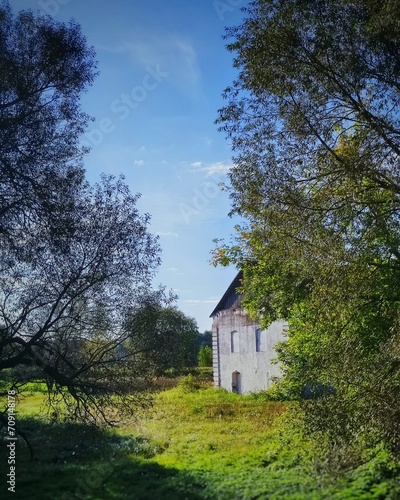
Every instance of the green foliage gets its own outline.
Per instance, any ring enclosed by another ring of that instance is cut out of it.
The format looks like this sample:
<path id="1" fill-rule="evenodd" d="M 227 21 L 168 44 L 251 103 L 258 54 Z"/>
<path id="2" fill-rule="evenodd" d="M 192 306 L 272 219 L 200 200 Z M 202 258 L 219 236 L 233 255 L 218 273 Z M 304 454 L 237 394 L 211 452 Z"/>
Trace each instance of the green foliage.
<path id="1" fill-rule="evenodd" d="M 142 363 L 144 367 L 151 368 L 157 375 L 161 375 L 165 370 L 170 369 L 178 370 L 196 365 L 197 341 L 198 330 L 195 320 L 186 316 L 175 307 L 163 307 L 160 301 L 147 302 L 136 308 L 131 309 L 125 321 L 125 328 L 128 339 L 126 345 L 130 350 L 136 353 L 135 359 L 137 363 Z"/>
<path id="2" fill-rule="evenodd" d="M 182 389 L 185 392 L 192 392 L 197 391 L 201 387 L 198 381 L 194 378 L 192 374 L 189 374 L 188 376 L 182 377 L 178 384 L 178 387 Z"/>
<path id="3" fill-rule="evenodd" d="M 213 380 L 213 372 L 212 367 L 184 367 L 180 369 L 172 368 L 165 370 L 164 374 L 166 377 L 177 378 L 182 377 L 188 375 L 192 375 L 205 383 L 211 383 Z"/>
<path id="4" fill-rule="evenodd" d="M 178 387 L 185 392 L 196 392 L 197 390 L 206 388 L 211 386 L 213 378 L 212 373 L 208 367 L 201 368 L 197 368 L 188 370 L 185 371 L 189 374 L 181 377 L 178 383 Z"/>
<path id="5" fill-rule="evenodd" d="M 132 390 L 145 386 L 147 372 L 134 364 L 132 352 L 120 350 L 126 338 L 122 327 L 126 311 L 141 304 L 148 297 L 154 272 L 159 264 L 159 246 L 156 238 L 148 232 L 149 216 L 140 214 L 137 208 L 138 195 L 133 195 L 123 180 L 104 175 L 93 187 L 85 180 L 82 162 L 87 149 L 80 144 L 80 137 L 90 119 L 80 107 L 80 95 L 90 86 L 96 73 L 94 51 L 88 44 L 76 22 L 62 23 L 38 12 L 24 11 L 14 15 L 7 0 L 0 2 L 0 238 L 0 371 L 7 370 L 7 381 L 17 393 L 30 381 L 45 379 L 49 393 L 49 403 L 57 414 L 57 406 L 67 407 L 70 418 L 96 421 L 108 419 L 109 409 L 116 406 L 125 413 L 134 411 L 135 403 Z M 143 391 L 136 399 L 136 404 L 145 404 Z M 5 415 L 0 413 L 0 425 L 6 425 Z"/>
<path id="6" fill-rule="evenodd" d="M 115 499 L 180 498 L 227 500 L 238 498 L 249 499 L 289 499 L 304 500 L 325 498 L 372 499 L 395 498 L 400 491 L 396 480 L 399 464 L 383 446 L 368 450 L 361 441 L 356 449 L 326 449 L 324 439 L 314 442 L 302 434 L 297 405 L 289 412 L 285 412 L 287 405 L 213 389 L 185 392 L 178 388 L 158 394 L 152 409 L 143 414 L 137 422 L 127 422 L 113 432 L 98 429 L 80 424 L 64 423 L 53 423 L 25 417 L 31 413 L 31 402 L 36 405 L 35 397 L 29 396 L 20 405 L 19 423 L 32 440 L 36 454 L 32 462 L 22 442 L 18 446 L 18 469 L 17 498 L 64 500 L 71 498 Z M 347 464 L 353 459 L 353 468 L 349 470 L 338 469 L 347 453 Z M 5 453 L 0 458 L 0 472 L 3 476 L 7 470 Z"/>
<path id="7" fill-rule="evenodd" d="M 279 0 L 255 0 L 246 10 L 246 18 L 240 27 L 228 29 L 229 48 L 234 54 L 239 77 L 226 91 L 227 105 L 220 111 L 219 124 L 232 143 L 236 154 L 235 165 L 230 174 L 233 212 L 244 217 L 245 222 L 237 228 L 237 236 L 229 246 L 218 241 L 213 262 L 223 264 L 233 263 L 244 271 L 245 306 L 253 317 L 260 317 L 264 326 L 279 317 L 289 320 L 289 337 L 278 348 L 284 374 L 278 390 L 291 398 L 310 397 L 302 403 L 306 428 L 329 437 L 332 446 L 355 442 L 362 436 L 372 446 L 381 441 L 400 454 L 400 350 L 399 339 L 400 309 L 400 178 L 398 160 L 400 152 L 400 77 L 399 26 L 391 21 L 399 15 L 399 3 L 377 4 L 368 0 L 307 2 Z"/>
<path id="8" fill-rule="evenodd" d="M 210 330 L 206 330 L 202 333 L 199 332 L 198 337 L 198 342 L 199 348 L 206 346 L 212 347 L 212 331 Z"/>
<path id="9" fill-rule="evenodd" d="M 201 367 L 211 367 L 213 363 L 213 357 L 212 348 L 209 346 L 205 346 L 201 347 L 198 353 L 198 366 Z"/>

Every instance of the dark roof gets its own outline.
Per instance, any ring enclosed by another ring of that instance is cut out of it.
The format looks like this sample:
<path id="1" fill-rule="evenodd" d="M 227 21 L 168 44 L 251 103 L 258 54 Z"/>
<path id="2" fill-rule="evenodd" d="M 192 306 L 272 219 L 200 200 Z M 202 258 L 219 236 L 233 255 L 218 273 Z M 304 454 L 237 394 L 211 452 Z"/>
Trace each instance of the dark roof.
<path id="1" fill-rule="evenodd" d="M 210 316 L 213 317 L 218 311 L 230 308 L 233 304 L 234 300 L 228 300 L 232 298 L 235 299 L 241 295 L 236 290 L 242 286 L 243 272 L 239 270 L 239 272 L 234 279 L 214 309 Z"/>

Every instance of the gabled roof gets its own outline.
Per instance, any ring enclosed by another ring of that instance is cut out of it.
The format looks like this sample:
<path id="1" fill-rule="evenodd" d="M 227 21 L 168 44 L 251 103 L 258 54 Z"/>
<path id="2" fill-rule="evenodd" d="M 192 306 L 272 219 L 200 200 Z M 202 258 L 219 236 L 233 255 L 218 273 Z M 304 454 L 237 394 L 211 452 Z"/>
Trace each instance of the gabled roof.
<path id="1" fill-rule="evenodd" d="M 242 286 L 243 275 L 243 271 L 239 271 L 239 272 L 234 279 L 214 309 L 210 316 L 212 317 L 221 310 L 228 309 L 233 306 L 234 299 L 238 298 L 240 295 L 236 290 Z"/>

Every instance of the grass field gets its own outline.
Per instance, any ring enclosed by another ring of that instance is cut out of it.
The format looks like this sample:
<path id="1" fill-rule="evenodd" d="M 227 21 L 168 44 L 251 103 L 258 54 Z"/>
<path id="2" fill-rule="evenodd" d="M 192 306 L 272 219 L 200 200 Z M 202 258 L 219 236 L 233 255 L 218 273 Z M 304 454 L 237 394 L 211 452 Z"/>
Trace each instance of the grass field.
<path id="1" fill-rule="evenodd" d="M 45 419 L 39 420 L 33 417 L 42 405 L 44 394 L 36 389 L 26 394 L 18 404 L 18 422 L 30 437 L 35 451 L 34 460 L 30 460 L 28 451 L 21 440 L 16 445 L 16 494 L 7 492 L 7 451 L 5 441 L 1 455 L 1 498 L 40 499 L 172 499 L 311 499 L 330 498 L 353 499 L 375 499 L 396 498 L 395 464 L 389 464 L 384 452 L 377 453 L 369 463 L 337 480 L 317 473 L 313 445 L 305 440 L 296 429 L 282 422 L 286 407 L 283 403 L 269 402 L 261 397 L 232 394 L 210 388 L 194 389 L 190 382 L 160 393 L 156 397 L 153 408 L 140 415 L 137 421 L 125 422 L 113 432 L 71 423 L 53 423 Z"/>

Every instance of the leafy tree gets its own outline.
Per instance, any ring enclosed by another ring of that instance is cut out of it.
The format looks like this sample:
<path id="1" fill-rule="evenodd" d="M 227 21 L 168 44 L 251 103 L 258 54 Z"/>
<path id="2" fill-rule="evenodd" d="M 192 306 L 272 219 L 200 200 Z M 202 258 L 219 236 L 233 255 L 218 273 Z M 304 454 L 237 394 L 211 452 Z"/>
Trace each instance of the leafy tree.
<path id="1" fill-rule="evenodd" d="M 197 325 L 194 319 L 186 316 L 175 307 L 164 307 L 158 302 L 149 301 L 142 306 L 132 309 L 128 315 L 125 327 L 129 335 L 128 347 L 138 353 L 136 363 L 142 362 L 144 366 L 151 367 L 155 375 L 161 375 L 166 369 L 173 368 L 179 369 L 196 365 L 197 359 Z"/>
<path id="2" fill-rule="evenodd" d="M 83 183 L 82 157 L 86 150 L 79 145 L 79 137 L 90 118 L 81 110 L 79 102 L 80 95 L 92 82 L 95 75 L 94 52 L 87 45 L 78 25 L 72 21 L 69 25 L 54 22 L 51 18 L 24 11 L 14 18 L 7 1 L 2 1 L 0 8 L 0 215 L 1 245 L 10 244 L 23 238 L 26 225 L 34 223 L 50 225 L 54 233 L 69 229 L 68 219 L 74 208 L 75 190 Z"/>
<path id="3" fill-rule="evenodd" d="M 120 356 L 117 349 L 127 338 L 122 326 L 127 309 L 137 305 L 148 292 L 153 272 L 159 262 L 157 241 L 147 230 L 148 216 L 140 216 L 136 208 L 137 197 L 131 195 L 124 183 L 104 177 L 102 184 L 87 189 L 86 196 L 75 210 L 74 232 L 54 245 L 49 230 L 42 226 L 40 234 L 35 226 L 25 237 L 20 248 L 2 252 L 2 260 L 0 321 L 3 326 L 0 342 L 0 370 L 22 366 L 38 366 L 44 376 L 54 381 L 52 399 L 62 397 L 76 417 L 94 416 L 93 407 L 105 419 L 107 414 L 101 410 L 109 403 L 118 406 L 111 398 L 114 394 L 122 396 L 134 389 L 137 380 L 142 380 L 146 373 L 136 371 L 131 361 L 134 354 L 130 351 Z M 137 395 L 124 398 L 124 408 L 128 409 L 130 399 L 141 398 Z M 14 382 L 14 388 L 26 382 L 17 378 Z M 102 314 L 108 318 L 99 317 L 99 305 Z"/>
<path id="4" fill-rule="evenodd" d="M 206 346 L 212 347 L 212 331 L 210 330 L 206 330 L 202 333 L 199 332 L 198 337 L 198 344 L 199 348 Z"/>
<path id="5" fill-rule="evenodd" d="M 211 367 L 213 363 L 212 349 L 210 346 L 206 345 L 200 348 L 198 354 L 198 366 L 201 367 Z"/>
<path id="6" fill-rule="evenodd" d="M 232 262 L 244 269 L 243 289 L 246 294 L 246 305 L 253 316 L 260 316 L 265 324 L 282 317 L 289 318 L 289 341 L 279 347 L 285 374 L 283 383 L 290 394 L 299 397 L 307 386 L 316 397 L 321 387 L 331 386 L 336 390 L 317 401 L 306 401 L 306 420 L 312 429 L 325 431 L 334 439 L 355 440 L 362 429 L 400 449 L 400 406 L 399 309 L 400 179 L 399 173 L 400 133 L 399 113 L 400 95 L 400 32 L 395 20 L 399 14 L 399 2 L 376 3 L 368 0 L 340 1 L 259 0 L 251 3 L 242 26 L 229 29 L 227 35 L 234 39 L 227 48 L 236 53 L 235 65 L 239 72 L 237 80 L 224 92 L 228 104 L 220 111 L 219 124 L 231 141 L 235 154 L 235 165 L 230 175 L 233 212 L 242 216 L 246 221 L 237 228 L 237 236 L 229 246 L 218 241 L 213 261 L 223 264 Z"/>
<path id="7" fill-rule="evenodd" d="M 31 12 L 22 12 L 14 18 L 7 2 L 2 1 L 0 8 L 0 331 L 0 372 L 6 373 L 13 389 L 18 391 L 34 377 L 45 378 L 49 389 L 49 400 L 56 415 L 61 402 L 65 403 L 69 417 L 111 422 L 119 411 L 131 412 L 146 401 L 145 392 L 135 391 L 146 386 L 147 371 L 134 363 L 136 352 L 122 347 L 127 338 L 123 325 L 127 312 L 148 297 L 152 279 L 159 262 L 158 240 L 148 232 L 149 216 L 140 214 L 136 206 L 138 195 L 132 195 L 123 180 L 105 176 L 93 187 L 84 180 L 82 157 L 85 151 L 79 144 L 79 136 L 89 119 L 80 108 L 79 97 L 94 78 L 94 55 L 76 23 L 63 24 Z"/>

